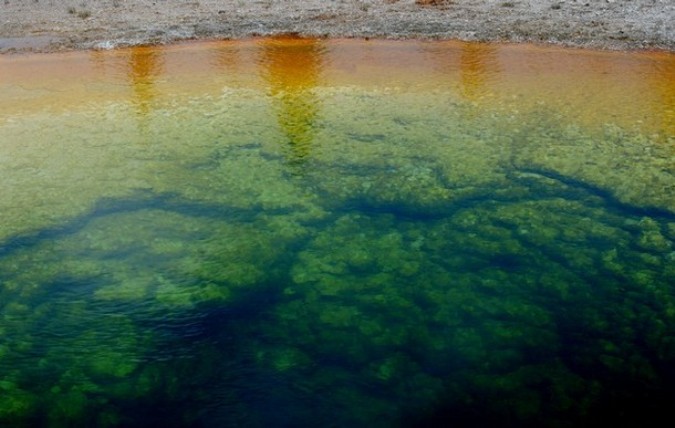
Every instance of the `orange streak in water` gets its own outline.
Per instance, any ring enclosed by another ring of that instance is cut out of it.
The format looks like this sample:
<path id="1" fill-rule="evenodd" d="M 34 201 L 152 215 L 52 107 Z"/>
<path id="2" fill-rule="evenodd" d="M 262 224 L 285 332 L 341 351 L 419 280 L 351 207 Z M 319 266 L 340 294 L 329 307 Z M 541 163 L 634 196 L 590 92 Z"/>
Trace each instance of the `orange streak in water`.
<path id="1" fill-rule="evenodd" d="M 147 114 L 151 104 L 170 97 L 217 93 L 224 87 L 248 87 L 273 95 L 281 93 L 298 94 L 317 87 L 352 85 L 373 89 L 384 88 L 411 91 L 442 90 L 455 93 L 458 98 L 489 109 L 518 112 L 536 111 L 542 108 L 556 111 L 564 121 L 591 126 L 614 123 L 671 136 L 675 133 L 675 54 L 662 52 L 604 52 L 524 45 L 511 45 L 449 42 L 318 40 L 283 37 L 268 39 L 181 44 L 172 46 L 140 47 L 102 52 L 81 52 L 61 54 L 8 55 L 0 57 L 0 123 L 8 116 L 46 110 L 57 112 L 94 102 L 131 102 L 137 105 L 140 113 Z"/>

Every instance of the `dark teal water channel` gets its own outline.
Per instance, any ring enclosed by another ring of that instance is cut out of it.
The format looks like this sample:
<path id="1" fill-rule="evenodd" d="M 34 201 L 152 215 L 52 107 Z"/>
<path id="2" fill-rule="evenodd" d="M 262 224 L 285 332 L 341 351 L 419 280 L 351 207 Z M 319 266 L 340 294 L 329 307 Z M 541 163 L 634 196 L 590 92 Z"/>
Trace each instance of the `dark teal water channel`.
<path id="1" fill-rule="evenodd" d="M 669 417 L 675 397 L 675 228 L 673 156 L 675 146 L 668 114 L 657 129 L 621 124 L 584 125 L 548 106 L 516 112 L 511 104 L 488 105 L 459 94 L 442 78 L 431 85 L 319 83 L 261 89 L 218 83 L 216 90 L 200 88 L 162 101 L 157 93 L 139 107 L 139 89 L 125 100 L 55 110 L 42 108 L 6 116 L 0 123 L 6 184 L 0 260 L 0 425 L 16 427 L 248 427 L 599 426 L 649 426 L 660 416 Z M 290 54 L 294 64 L 319 51 L 338 54 L 355 46 L 312 41 L 277 43 L 262 65 Z M 254 43 L 240 48 L 235 44 L 217 48 L 241 59 L 262 48 Z M 142 90 L 161 92 L 157 83 Z M 440 49 L 431 43 L 414 49 Z"/>

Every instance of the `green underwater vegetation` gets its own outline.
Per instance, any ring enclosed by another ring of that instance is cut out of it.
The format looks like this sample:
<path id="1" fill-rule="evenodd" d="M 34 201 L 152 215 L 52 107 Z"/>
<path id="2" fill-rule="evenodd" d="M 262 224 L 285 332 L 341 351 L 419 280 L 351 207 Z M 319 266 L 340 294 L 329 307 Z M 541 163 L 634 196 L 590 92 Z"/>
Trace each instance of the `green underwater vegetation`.
<path id="1" fill-rule="evenodd" d="M 0 168 L 9 181 L 0 234 L 0 425 L 21 427 L 210 426 L 591 426 L 600 422 L 645 423 L 669 412 L 675 393 L 675 138 L 609 123 L 595 130 L 564 122 L 548 109 L 518 114 L 459 99 L 451 91 L 316 85 L 291 94 L 229 88 L 220 93 L 158 103 L 138 114 L 138 106 L 112 103 L 59 113 L 18 116 L 0 125 L 0 140 L 13 142 Z M 35 137 L 50 128 L 50 142 Z"/>

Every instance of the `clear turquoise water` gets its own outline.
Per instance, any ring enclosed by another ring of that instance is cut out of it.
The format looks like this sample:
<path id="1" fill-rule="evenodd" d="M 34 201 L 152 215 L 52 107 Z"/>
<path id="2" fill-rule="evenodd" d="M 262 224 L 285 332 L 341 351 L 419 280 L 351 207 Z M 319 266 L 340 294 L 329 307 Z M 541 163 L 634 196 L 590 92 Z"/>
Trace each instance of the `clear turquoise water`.
<path id="1" fill-rule="evenodd" d="M 393 59 L 402 45 L 425 56 L 396 62 L 403 69 L 430 55 L 462 58 L 461 46 L 281 41 L 169 51 L 146 64 L 136 58 L 135 81 L 120 83 L 84 79 L 83 102 L 40 103 L 5 113 L 0 121 L 4 199 L 0 248 L 0 422 L 7 426 L 290 426 L 594 426 L 602 422 L 648 425 L 653 418 L 668 414 L 675 395 L 675 142 L 668 113 L 652 128 L 641 115 L 621 114 L 622 122 L 574 117 L 583 102 L 561 112 L 559 104 L 523 101 L 489 102 L 492 84 L 503 82 L 508 54 L 482 74 L 470 65 L 463 79 L 483 80 L 462 93 L 453 69 L 379 79 L 358 77 L 392 66 L 366 60 L 373 50 Z M 205 88 L 198 83 L 211 74 L 171 74 L 172 63 L 213 55 L 236 64 L 262 64 L 255 84 L 244 83 L 246 74 L 217 77 Z M 0 87 L 18 107 L 27 95 L 50 98 L 24 82 Z M 91 53 L 103 76 L 123 53 Z M 355 57 L 351 78 L 341 78 L 340 59 L 349 53 Z M 656 70 L 672 70 L 672 58 L 650 59 Z M 662 111 L 673 111 L 673 98 L 662 97 Z M 604 61 L 626 61 L 626 56 L 602 54 Z M 139 54 L 147 61 L 148 51 L 130 51 L 130 65 Z M 584 92 L 583 81 L 560 92 Z M 583 52 L 564 52 L 584 64 Z M 166 90 L 179 81 L 191 89 Z"/>

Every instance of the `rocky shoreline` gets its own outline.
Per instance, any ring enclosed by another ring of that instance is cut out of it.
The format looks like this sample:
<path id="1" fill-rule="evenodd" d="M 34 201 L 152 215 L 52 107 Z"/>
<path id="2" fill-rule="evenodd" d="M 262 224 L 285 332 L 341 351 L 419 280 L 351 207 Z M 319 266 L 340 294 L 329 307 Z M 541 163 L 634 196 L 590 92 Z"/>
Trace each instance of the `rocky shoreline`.
<path id="1" fill-rule="evenodd" d="M 675 52 L 675 3 L 668 0 L 420 0 L 310 0 L 285 1 L 271 0 L 234 1 L 212 0 L 3 0 L 0 4 L 0 53 L 23 52 L 44 52 L 87 49 L 101 49 L 142 44 L 162 44 L 195 39 L 234 39 L 292 33 L 310 37 L 411 39 L 455 39 L 477 41 L 526 42 L 616 50 L 655 49 Z"/>

